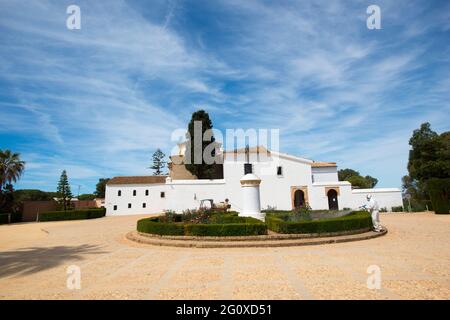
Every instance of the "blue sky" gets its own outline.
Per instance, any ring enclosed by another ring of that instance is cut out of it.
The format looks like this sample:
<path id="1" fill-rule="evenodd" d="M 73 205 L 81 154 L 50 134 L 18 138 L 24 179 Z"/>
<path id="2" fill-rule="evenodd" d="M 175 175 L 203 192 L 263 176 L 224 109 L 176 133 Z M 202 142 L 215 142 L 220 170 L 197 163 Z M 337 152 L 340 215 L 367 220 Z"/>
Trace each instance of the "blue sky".
<path id="1" fill-rule="evenodd" d="M 340 168 L 350 167 L 379 178 L 379 187 L 399 187 L 406 168 L 411 131 L 427 120 L 437 132 L 450 130 L 450 1 L 245 1 L 237 0 L 211 1 L 61 1 L 18 1 L 0 0 L 0 148 L 20 152 L 27 163 L 25 173 L 15 188 L 36 188 L 54 191 L 61 169 L 67 169 L 74 192 L 91 193 L 99 177 L 150 174 L 148 167 L 152 152 L 160 146 L 167 154 L 172 149 L 171 132 L 178 128 L 185 128 L 192 112 L 200 107 L 208 111 L 216 128 L 280 128 L 280 151 L 316 160 L 337 161 Z M 366 7 L 376 3 L 381 9 L 382 30 L 368 30 L 366 26 Z M 81 30 L 68 30 L 66 9 L 71 3 L 81 7 Z"/>

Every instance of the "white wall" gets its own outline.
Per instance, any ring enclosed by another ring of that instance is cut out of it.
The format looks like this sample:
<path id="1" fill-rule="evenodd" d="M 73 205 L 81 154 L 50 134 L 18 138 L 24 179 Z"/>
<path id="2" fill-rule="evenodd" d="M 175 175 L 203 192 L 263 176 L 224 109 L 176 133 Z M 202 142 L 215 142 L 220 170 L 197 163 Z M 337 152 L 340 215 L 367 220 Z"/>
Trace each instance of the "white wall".
<path id="1" fill-rule="evenodd" d="M 338 196 L 338 206 L 341 211 L 344 208 L 352 208 L 352 202 L 351 184 L 347 181 L 330 181 L 326 182 L 317 182 L 312 185 L 311 192 L 312 198 L 311 196 L 310 206 L 315 210 L 322 210 L 320 209 L 329 210 L 328 201 L 328 197 L 326 191 L 326 187 L 330 187 L 332 188 L 339 189 Z"/>
<path id="2" fill-rule="evenodd" d="M 290 159 L 282 156 L 260 156 L 258 160 L 256 154 L 252 153 L 250 161 L 253 165 L 253 173 L 261 178 L 260 192 L 261 200 L 261 209 L 265 209 L 268 206 L 275 207 L 280 210 L 288 210 L 292 209 L 291 198 L 291 186 L 308 186 L 309 190 L 312 184 L 311 171 L 311 161 Z M 234 210 L 240 211 L 242 208 L 242 193 L 240 184 L 240 180 L 244 174 L 245 154 L 238 154 L 234 162 L 228 153 L 224 161 L 224 178 L 226 181 L 226 193 Z M 282 166 L 283 176 L 277 176 L 277 166 Z"/>
<path id="3" fill-rule="evenodd" d="M 198 208 L 202 199 L 213 199 L 215 203 L 221 202 L 225 200 L 225 180 L 176 180 L 165 184 L 146 184 L 112 185 L 107 185 L 106 192 L 105 206 L 107 211 L 105 215 L 126 215 L 141 214 L 160 213 L 166 210 L 174 210 L 181 213 L 184 209 L 191 209 Z M 149 190 L 149 196 L 145 196 L 145 190 Z M 160 193 L 165 192 L 165 197 L 161 198 Z M 146 204 L 146 208 L 141 208 L 144 201 Z M 122 192 L 120 198 L 118 194 L 119 189 Z M 131 210 L 128 207 L 128 203 L 132 204 Z M 136 196 L 133 196 L 133 190 L 136 190 Z M 115 205 L 117 205 L 117 210 L 113 210 Z"/>
<path id="4" fill-rule="evenodd" d="M 367 194 L 371 194 L 377 201 L 380 208 L 387 208 L 388 211 L 391 211 L 391 208 L 395 206 L 403 206 L 402 195 L 401 190 L 397 188 L 380 188 L 378 189 L 356 189 L 352 190 L 353 198 L 353 208 L 356 208 L 362 205 L 367 203 L 366 196 Z"/>
<path id="5" fill-rule="evenodd" d="M 336 166 L 334 167 L 312 167 L 313 181 L 314 183 L 319 182 L 325 182 L 338 181 L 338 177 L 337 168 Z"/>
<path id="6" fill-rule="evenodd" d="M 173 210 L 181 214 L 182 210 L 199 208 L 201 200 L 206 199 L 213 199 L 214 203 L 224 202 L 226 195 L 225 181 L 217 179 L 218 180 L 174 180 L 167 184 L 167 188 L 169 196 L 167 209 Z"/>
<path id="7" fill-rule="evenodd" d="M 165 184 L 151 184 L 147 185 L 143 184 L 128 184 L 126 185 L 107 185 L 105 199 L 106 215 L 112 215 L 145 214 L 161 212 L 168 206 L 167 200 L 170 195 Z M 165 198 L 160 198 L 160 192 L 165 192 Z M 145 196 L 145 190 L 149 190 L 149 195 Z M 142 208 L 142 203 L 146 203 L 146 208 Z M 131 210 L 128 207 L 128 203 L 132 204 Z M 136 196 L 133 196 L 133 190 L 136 190 Z M 118 196 L 118 191 L 121 190 L 121 196 Z M 117 210 L 113 210 L 115 204 L 117 206 Z"/>

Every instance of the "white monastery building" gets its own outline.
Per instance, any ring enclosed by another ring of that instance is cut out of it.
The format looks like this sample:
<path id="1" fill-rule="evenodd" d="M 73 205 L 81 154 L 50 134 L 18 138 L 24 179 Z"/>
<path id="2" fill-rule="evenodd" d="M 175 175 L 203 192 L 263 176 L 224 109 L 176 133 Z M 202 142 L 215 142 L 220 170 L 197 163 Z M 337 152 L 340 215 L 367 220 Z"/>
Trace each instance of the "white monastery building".
<path id="1" fill-rule="evenodd" d="M 318 162 L 295 156 L 268 150 L 261 146 L 252 148 L 223 151 L 218 143 L 216 155 L 223 161 L 223 170 L 220 174 L 221 179 L 201 180 L 192 175 L 183 165 L 185 146 L 183 142 L 179 146 L 179 155 L 171 156 L 170 171 L 168 176 L 133 176 L 115 177 L 107 182 L 105 204 L 107 216 L 122 215 L 160 213 L 166 210 L 173 210 L 180 213 L 184 210 L 198 208 L 202 199 L 213 199 L 214 203 L 220 203 L 228 199 L 232 211 L 241 211 L 243 207 L 243 199 L 240 180 L 246 173 L 253 173 L 261 179 L 260 188 L 260 209 L 291 210 L 308 204 L 313 210 L 323 209 L 340 210 L 347 208 L 355 209 L 366 203 L 365 196 L 372 193 L 381 208 L 389 210 L 395 206 L 402 206 L 402 198 L 400 188 L 354 189 L 349 181 L 338 181 L 337 165 L 333 162 Z"/>

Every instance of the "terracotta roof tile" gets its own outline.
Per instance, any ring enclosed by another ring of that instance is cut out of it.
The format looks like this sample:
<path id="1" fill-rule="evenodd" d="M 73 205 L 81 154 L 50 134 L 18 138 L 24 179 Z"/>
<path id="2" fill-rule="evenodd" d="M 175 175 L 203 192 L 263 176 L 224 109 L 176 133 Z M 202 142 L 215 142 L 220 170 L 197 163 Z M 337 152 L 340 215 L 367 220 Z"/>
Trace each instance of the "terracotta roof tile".
<path id="1" fill-rule="evenodd" d="M 311 166 L 314 167 L 335 167 L 337 166 L 336 162 L 313 162 Z"/>
<path id="2" fill-rule="evenodd" d="M 165 183 L 167 176 L 118 176 L 120 177 L 115 177 L 109 180 L 107 184 L 110 185 L 133 184 L 161 184 Z"/>

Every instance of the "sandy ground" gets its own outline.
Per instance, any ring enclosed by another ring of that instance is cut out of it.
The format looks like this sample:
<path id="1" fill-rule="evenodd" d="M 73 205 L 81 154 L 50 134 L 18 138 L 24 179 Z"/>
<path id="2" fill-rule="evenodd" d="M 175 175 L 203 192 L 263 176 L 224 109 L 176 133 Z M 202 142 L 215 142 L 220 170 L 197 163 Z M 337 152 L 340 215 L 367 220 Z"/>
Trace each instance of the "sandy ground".
<path id="1" fill-rule="evenodd" d="M 387 236 L 364 241 L 304 247 L 219 249 L 195 249 L 160 247 L 136 244 L 125 239 L 124 235 L 135 227 L 136 220 L 143 216 L 109 217 L 87 221 L 33 223 L 0 226 L 0 299 L 450 299 L 450 215 L 435 215 L 431 213 L 410 214 L 382 214 L 381 221 L 390 230 Z M 67 268 L 72 265 L 79 266 L 81 273 L 81 289 L 67 289 Z M 371 289 L 367 288 L 368 267 L 373 265 L 378 266 L 381 272 L 381 289 Z"/>

